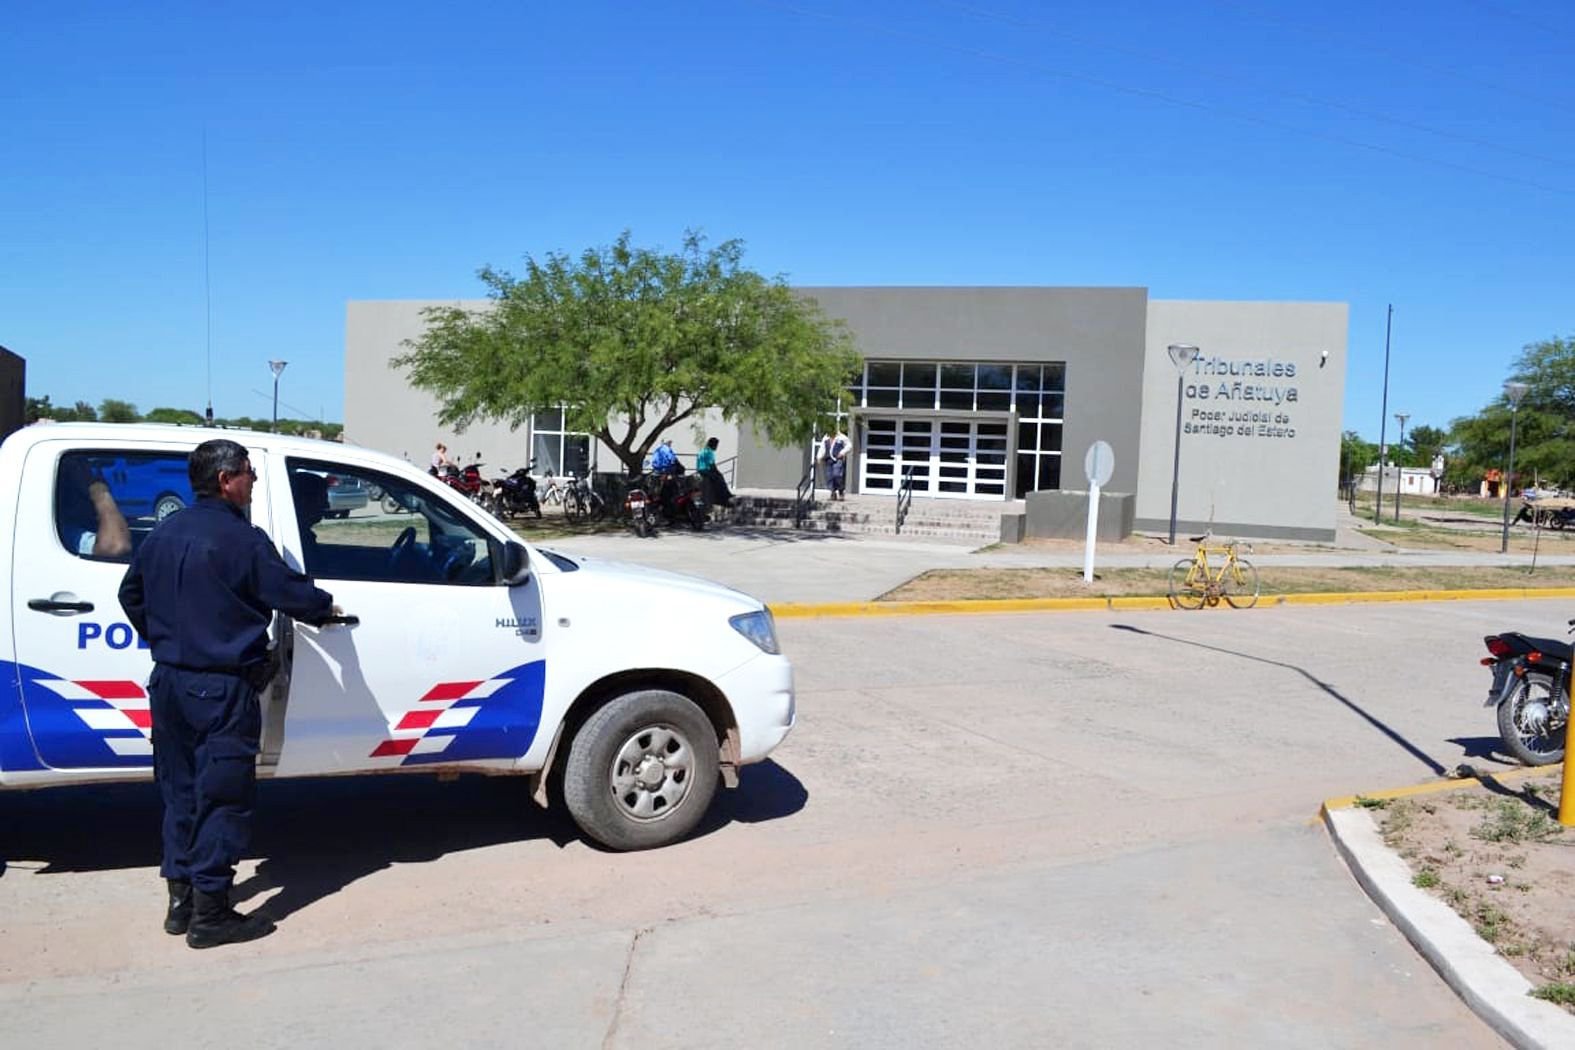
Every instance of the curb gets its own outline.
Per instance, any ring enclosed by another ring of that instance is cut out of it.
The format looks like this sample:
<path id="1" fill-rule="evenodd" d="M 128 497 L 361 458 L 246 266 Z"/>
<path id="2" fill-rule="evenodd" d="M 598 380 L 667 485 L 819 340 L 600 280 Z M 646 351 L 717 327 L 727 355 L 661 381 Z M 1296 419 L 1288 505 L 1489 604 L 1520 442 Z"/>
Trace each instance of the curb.
<path id="1" fill-rule="evenodd" d="M 768 607 L 776 619 L 794 618 L 984 614 L 1065 611 L 1151 610 L 1172 608 L 1169 598 L 1154 596 L 1006 599 L 969 599 L 925 601 L 798 603 L 771 603 Z M 1266 596 L 1261 599 L 1258 608 L 1283 605 L 1315 605 L 1399 602 L 1488 600 L 1519 600 L 1541 598 L 1575 598 L 1575 588 L 1504 588 L 1475 590 L 1432 590 L 1310 593 Z"/>
<path id="2" fill-rule="evenodd" d="M 1411 868 L 1383 842 L 1375 820 L 1365 811 L 1353 808 L 1356 796 L 1326 800 L 1320 812 L 1341 857 L 1369 897 L 1445 981 L 1485 1023 L 1514 1046 L 1537 1049 L 1575 1046 L 1575 1018 L 1557 1006 L 1529 997 L 1533 985 L 1479 937 L 1469 923 L 1441 901 L 1413 885 Z M 1364 796 L 1368 798 L 1400 798 L 1477 787 L 1477 778 L 1418 785 Z M 1482 776 L 1497 781 L 1547 774 L 1552 766 Z"/>

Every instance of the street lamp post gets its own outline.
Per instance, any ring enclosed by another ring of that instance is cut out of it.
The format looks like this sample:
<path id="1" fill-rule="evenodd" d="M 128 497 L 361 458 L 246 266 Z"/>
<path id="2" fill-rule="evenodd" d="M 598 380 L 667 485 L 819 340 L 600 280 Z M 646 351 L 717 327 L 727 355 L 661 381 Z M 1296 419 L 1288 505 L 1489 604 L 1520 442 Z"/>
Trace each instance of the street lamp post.
<path id="1" fill-rule="evenodd" d="M 268 363 L 274 377 L 273 388 L 273 407 L 272 432 L 277 433 L 278 411 L 278 389 L 280 376 L 288 363 L 283 360 L 270 360 Z"/>
<path id="2" fill-rule="evenodd" d="M 1197 346 L 1189 344 L 1172 344 L 1168 346 L 1168 353 L 1178 372 L 1176 403 L 1176 418 L 1172 492 L 1169 527 L 1169 545 L 1175 545 L 1179 489 L 1179 462 L 1182 425 L 1184 380 L 1186 371 L 1201 353 Z"/>
<path id="3" fill-rule="evenodd" d="M 1395 522 L 1399 525 L 1401 509 L 1401 494 L 1403 487 L 1403 466 L 1400 461 L 1400 457 L 1403 453 L 1405 424 L 1409 417 L 1409 413 L 1396 413 L 1395 417 L 1400 427 L 1396 457 L 1397 473 L 1395 503 Z"/>
<path id="4" fill-rule="evenodd" d="M 1516 442 L 1516 429 L 1519 403 L 1528 390 L 1527 384 L 1513 381 L 1504 384 L 1504 393 L 1509 404 L 1512 422 L 1508 467 L 1502 484 L 1504 490 L 1502 535 L 1501 540 L 1501 554 L 1507 553 L 1508 538 L 1510 522 L 1510 498 Z"/>

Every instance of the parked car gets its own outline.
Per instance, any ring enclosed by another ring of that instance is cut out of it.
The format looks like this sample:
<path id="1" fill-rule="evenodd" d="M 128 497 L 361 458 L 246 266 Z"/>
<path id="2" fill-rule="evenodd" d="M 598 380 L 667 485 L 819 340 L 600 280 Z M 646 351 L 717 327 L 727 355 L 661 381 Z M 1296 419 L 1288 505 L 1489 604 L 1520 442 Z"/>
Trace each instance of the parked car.
<path id="1" fill-rule="evenodd" d="M 367 488 L 359 478 L 329 473 L 324 475 L 327 487 L 328 512 L 326 516 L 330 518 L 347 518 L 351 511 L 363 509 L 369 504 L 369 494 Z"/>
<path id="2" fill-rule="evenodd" d="M 94 473 L 105 481 L 121 512 L 128 520 L 147 519 L 157 523 L 190 505 L 194 499 L 187 473 L 185 458 L 174 460 L 164 457 L 129 454 L 121 456 L 96 457 L 90 460 Z"/>

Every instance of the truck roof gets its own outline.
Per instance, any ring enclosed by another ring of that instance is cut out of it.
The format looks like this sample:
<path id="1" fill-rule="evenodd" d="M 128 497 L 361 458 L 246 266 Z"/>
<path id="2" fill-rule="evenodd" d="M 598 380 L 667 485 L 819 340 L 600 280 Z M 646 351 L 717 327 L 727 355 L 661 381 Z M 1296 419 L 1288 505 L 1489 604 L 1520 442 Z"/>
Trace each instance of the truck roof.
<path id="1" fill-rule="evenodd" d="M 376 462 L 408 468 L 413 465 L 409 461 L 380 451 L 341 442 L 246 430 L 159 423 L 138 423 L 65 422 L 61 423 L 35 423 L 15 431 L 4 440 L 3 447 L 8 454 L 16 455 L 35 443 L 50 440 L 93 441 L 99 440 L 130 441 L 143 440 L 176 441 L 194 446 L 205 441 L 222 438 L 235 441 L 249 449 L 316 458 L 338 458 L 348 455 L 364 462 Z"/>

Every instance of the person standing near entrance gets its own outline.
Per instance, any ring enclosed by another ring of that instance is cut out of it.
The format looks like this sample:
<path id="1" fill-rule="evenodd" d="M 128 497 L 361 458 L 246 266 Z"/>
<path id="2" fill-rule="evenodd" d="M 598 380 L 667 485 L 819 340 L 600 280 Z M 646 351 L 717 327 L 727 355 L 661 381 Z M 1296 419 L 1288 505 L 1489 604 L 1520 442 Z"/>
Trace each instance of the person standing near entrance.
<path id="1" fill-rule="evenodd" d="M 240 915 L 229 904 L 235 866 L 249 843 L 261 725 L 258 691 L 272 678 L 267 631 L 275 610 L 317 626 L 339 613 L 332 596 L 286 565 L 266 534 L 249 523 L 246 514 L 256 476 L 245 448 L 232 440 L 218 439 L 202 443 L 189 455 L 188 473 L 196 502 L 158 525 L 134 556 L 119 589 L 119 601 L 133 627 L 151 649 L 155 666 L 149 682 L 155 776 L 163 803 L 161 875 L 167 880 L 169 899 L 164 928 L 171 935 L 185 934 L 189 947 L 202 948 L 252 940 L 272 932 L 273 924 L 261 914 Z"/>
<path id="2" fill-rule="evenodd" d="M 839 430 L 827 430 L 822 440 L 821 457 L 825 462 L 828 489 L 832 500 L 841 500 L 845 498 L 846 480 L 846 460 L 852 444 L 844 433 Z"/>

